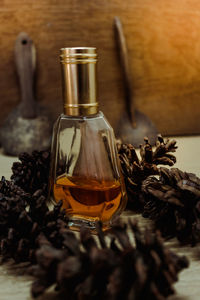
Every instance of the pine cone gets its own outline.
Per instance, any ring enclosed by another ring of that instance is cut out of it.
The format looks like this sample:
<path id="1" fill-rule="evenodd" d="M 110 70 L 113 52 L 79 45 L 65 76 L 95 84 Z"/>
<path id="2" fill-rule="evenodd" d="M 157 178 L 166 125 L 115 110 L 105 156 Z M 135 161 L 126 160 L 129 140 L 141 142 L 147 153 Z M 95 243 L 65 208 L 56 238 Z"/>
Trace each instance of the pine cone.
<path id="1" fill-rule="evenodd" d="M 7 181 L 3 176 L 0 182 L 0 224 L 1 252 L 5 258 L 10 255 L 13 256 L 15 255 L 16 248 L 11 249 L 9 245 L 11 240 L 13 240 L 13 235 L 15 231 L 15 226 L 17 221 L 20 217 L 22 211 L 24 211 L 29 197 L 29 195 L 23 191 L 20 187 L 16 186 L 13 182 Z M 10 248 L 10 254 L 6 253 L 8 248 Z"/>
<path id="2" fill-rule="evenodd" d="M 12 180 L 14 180 L 15 184 L 19 186 L 25 191 L 32 194 L 38 189 L 42 189 L 45 196 L 47 195 L 48 179 L 49 175 L 50 159 L 50 152 L 48 151 L 33 151 L 32 156 L 27 153 L 23 153 L 19 155 L 19 160 L 22 162 L 14 162 L 12 168 L 13 174 L 11 177 Z"/>
<path id="3" fill-rule="evenodd" d="M 155 225 L 159 228 L 164 236 L 171 237 L 176 236 L 181 243 L 190 243 L 194 244 L 200 241 L 200 178 L 191 173 L 183 172 L 176 168 L 169 169 L 165 168 L 160 168 L 160 175 L 159 179 L 152 177 L 147 178 L 142 185 L 142 190 L 144 194 L 145 203 L 143 215 L 155 221 Z"/>
<path id="4" fill-rule="evenodd" d="M 23 191 L 25 190 L 21 189 L 18 185 L 15 185 L 13 181 L 7 181 L 3 175 L 2 178 L 0 182 L 0 195 L 1 199 L 5 197 L 17 197 L 18 201 L 21 203 L 27 202 L 26 201 L 28 194 Z"/>
<path id="5" fill-rule="evenodd" d="M 126 225 L 118 224 L 114 226 L 108 244 L 99 224 L 98 230 L 99 246 L 96 241 L 87 229 L 82 227 L 79 240 L 74 233 L 66 229 L 62 230 L 63 242 L 63 249 L 57 249 L 43 239 L 40 242 L 41 247 L 37 252 L 37 257 L 38 265 L 32 268 L 32 273 L 39 279 L 32 285 L 32 295 L 36 297 L 44 292 L 51 285 L 56 284 L 56 289 L 60 291 L 64 299 L 133 299 L 137 300 L 154 299 L 163 299 L 174 292 L 172 284 L 176 281 L 178 273 L 184 268 L 188 266 L 188 260 L 184 257 L 180 257 L 166 249 L 159 234 L 151 234 L 148 232 L 143 236 L 136 223 L 130 221 L 131 232 L 134 236 L 137 246 L 133 246 L 129 238 Z"/>
<path id="6" fill-rule="evenodd" d="M 176 157 L 169 152 L 175 152 L 177 148 L 175 140 L 166 140 L 166 143 L 160 134 L 156 143 L 155 151 L 149 143 L 148 138 L 144 138 L 145 144 L 140 146 L 140 159 L 137 154 L 135 148 L 130 144 L 119 144 L 118 149 L 119 157 L 121 162 L 122 172 L 123 173 L 128 194 L 128 209 L 141 209 L 143 206 L 143 199 L 141 196 L 141 187 L 142 183 L 147 177 L 151 175 L 155 175 L 159 174 L 159 169 L 158 164 L 173 166 L 176 161 Z"/>
<path id="7" fill-rule="evenodd" d="M 1 241 L 0 250 L 5 260 L 6 259 L 12 257 L 16 262 L 27 261 L 35 262 L 35 252 L 38 247 L 37 237 L 41 234 L 45 235 L 52 244 L 56 247 L 60 246 L 61 242 L 59 234 L 58 234 L 60 226 L 64 224 L 65 216 L 64 211 L 60 212 L 62 203 L 59 203 L 55 206 L 53 211 L 50 212 L 46 204 L 46 198 L 42 195 L 43 191 L 38 189 L 33 195 L 24 192 L 20 187 L 15 185 L 12 181 L 8 181 L 3 178 L 0 182 L 0 237 Z"/>

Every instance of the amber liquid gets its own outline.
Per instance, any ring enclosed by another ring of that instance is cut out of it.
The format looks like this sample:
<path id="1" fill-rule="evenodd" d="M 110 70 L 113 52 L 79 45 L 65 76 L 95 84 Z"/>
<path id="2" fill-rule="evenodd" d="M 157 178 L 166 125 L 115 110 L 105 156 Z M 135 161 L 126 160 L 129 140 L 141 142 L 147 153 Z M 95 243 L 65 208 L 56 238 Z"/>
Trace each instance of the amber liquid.
<path id="1" fill-rule="evenodd" d="M 94 179 L 87 180 L 82 178 L 73 177 L 68 179 L 66 176 L 61 176 L 56 180 L 56 184 L 54 186 L 54 198 L 57 203 L 61 199 L 63 202 L 63 207 L 66 211 L 66 214 L 73 218 L 78 219 L 83 219 L 87 221 L 91 221 L 95 222 L 100 220 L 104 223 L 109 222 L 114 214 L 118 211 L 121 206 L 122 196 L 121 190 L 121 186 L 119 181 L 106 181 L 101 183 Z"/>

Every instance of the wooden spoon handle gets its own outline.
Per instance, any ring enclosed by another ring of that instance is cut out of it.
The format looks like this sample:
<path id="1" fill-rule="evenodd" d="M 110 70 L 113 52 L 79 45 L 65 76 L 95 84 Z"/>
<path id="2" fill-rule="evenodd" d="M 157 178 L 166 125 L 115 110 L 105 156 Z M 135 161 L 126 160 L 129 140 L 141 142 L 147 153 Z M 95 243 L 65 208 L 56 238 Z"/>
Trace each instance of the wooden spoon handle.
<path id="1" fill-rule="evenodd" d="M 115 17 L 114 19 L 114 23 L 116 31 L 118 46 L 120 57 L 121 64 L 122 66 L 124 79 L 125 87 L 125 93 L 126 105 L 127 113 L 129 117 L 131 124 L 132 122 L 133 127 L 136 127 L 135 118 L 135 114 L 134 95 L 132 81 L 128 57 L 128 53 L 125 36 L 123 30 L 122 24 L 119 17 Z"/>
<path id="2" fill-rule="evenodd" d="M 33 88 L 34 78 L 36 59 L 35 51 L 35 47 L 31 39 L 27 34 L 22 32 L 18 36 L 15 43 L 15 58 L 17 71 L 19 78 L 21 93 L 21 109 L 22 117 L 27 118 L 36 118 L 36 105 L 34 97 Z"/>

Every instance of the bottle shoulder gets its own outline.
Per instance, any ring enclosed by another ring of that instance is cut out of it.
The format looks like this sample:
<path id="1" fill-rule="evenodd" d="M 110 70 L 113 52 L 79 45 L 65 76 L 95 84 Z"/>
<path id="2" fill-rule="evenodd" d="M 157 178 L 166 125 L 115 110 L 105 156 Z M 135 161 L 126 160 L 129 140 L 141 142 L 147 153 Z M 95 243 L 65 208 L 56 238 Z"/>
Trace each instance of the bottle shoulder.
<path id="1" fill-rule="evenodd" d="M 55 124 L 54 128 L 59 128 L 59 130 L 61 130 L 65 128 L 83 128 L 87 129 L 87 128 L 93 131 L 99 131 L 103 130 L 108 131 L 113 134 L 113 129 L 102 112 L 100 111 L 98 114 L 89 116 L 68 116 L 64 114 L 61 114 L 58 118 Z"/>

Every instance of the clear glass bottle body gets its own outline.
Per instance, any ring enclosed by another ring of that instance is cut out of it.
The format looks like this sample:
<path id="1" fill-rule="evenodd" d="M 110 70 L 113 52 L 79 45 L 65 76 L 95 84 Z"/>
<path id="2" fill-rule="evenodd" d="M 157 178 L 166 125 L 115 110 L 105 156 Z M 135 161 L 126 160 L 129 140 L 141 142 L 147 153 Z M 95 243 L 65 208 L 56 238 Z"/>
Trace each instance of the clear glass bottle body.
<path id="1" fill-rule="evenodd" d="M 123 182 L 120 171 L 113 130 L 105 118 L 102 112 L 97 113 L 99 114 L 82 117 L 67 116 L 63 114 L 59 117 L 54 127 L 52 144 L 51 159 L 50 190 L 50 196 L 54 202 L 63 201 L 63 206 L 69 218 L 69 225 L 75 229 L 83 224 L 95 230 L 96 221 L 101 221 L 105 229 L 110 226 L 114 218 L 122 212 L 126 204 L 126 195 Z"/>

